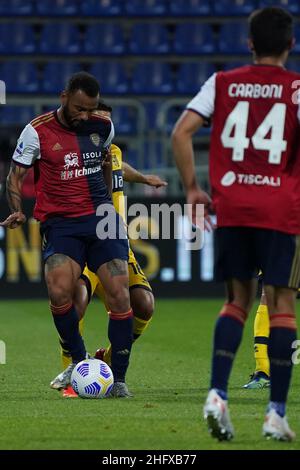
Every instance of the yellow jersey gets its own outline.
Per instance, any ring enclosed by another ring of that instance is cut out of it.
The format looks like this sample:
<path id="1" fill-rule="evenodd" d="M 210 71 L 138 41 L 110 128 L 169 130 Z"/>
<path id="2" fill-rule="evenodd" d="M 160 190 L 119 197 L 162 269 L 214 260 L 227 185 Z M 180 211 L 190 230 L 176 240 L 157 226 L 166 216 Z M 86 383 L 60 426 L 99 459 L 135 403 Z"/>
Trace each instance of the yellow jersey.
<path id="1" fill-rule="evenodd" d="M 124 184 L 122 166 L 122 152 L 120 148 L 116 145 L 112 144 L 110 148 L 112 157 L 112 198 L 113 204 L 118 214 L 121 216 L 126 224 L 125 204 L 124 191 Z"/>
<path id="2" fill-rule="evenodd" d="M 127 218 L 125 211 L 124 184 L 122 166 L 122 151 L 117 145 L 112 144 L 110 148 L 112 157 L 112 198 L 113 204 L 118 214 L 121 216 L 125 223 Z M 146 277 L 135 258 L 134 253 L 129 246 L 129 258 L 128 262 L 129 274 L 129 288 L 142 287 L 147 290 L 152 291 L 151 287 Z M 105 304 L 105 295 L 103 287 L 96 274 L 92 273 L 86 266 L 83 274 L 88 278 L 91 284 L 91 295 L 96 294 Z"/>

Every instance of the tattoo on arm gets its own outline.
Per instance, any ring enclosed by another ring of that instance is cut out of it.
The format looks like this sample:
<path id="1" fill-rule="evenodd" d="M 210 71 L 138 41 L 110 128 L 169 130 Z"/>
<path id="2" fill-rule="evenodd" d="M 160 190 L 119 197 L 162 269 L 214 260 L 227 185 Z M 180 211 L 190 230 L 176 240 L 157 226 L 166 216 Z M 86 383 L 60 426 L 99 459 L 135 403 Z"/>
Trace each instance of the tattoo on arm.
<path id="1" fill-rule="evenodd" d="M 21 197 L 21 193 L 22 183 L 27 173 L 28 169 L 21 167 L 17 165 L 12 161 L 9 174 L 8 174 L 6 187 L 7 193 L 7 198 L 9 206 L 11 211 L 14 212 L 22 211 Z"/>
<path id="2" fill-rule="evenodd" d="M 127 274 L 127 262 L 123 260 L 117 259 L 115 259 L 107 263 L 107 267 L 112 277 L 116 276 L 125 275 Z"/>

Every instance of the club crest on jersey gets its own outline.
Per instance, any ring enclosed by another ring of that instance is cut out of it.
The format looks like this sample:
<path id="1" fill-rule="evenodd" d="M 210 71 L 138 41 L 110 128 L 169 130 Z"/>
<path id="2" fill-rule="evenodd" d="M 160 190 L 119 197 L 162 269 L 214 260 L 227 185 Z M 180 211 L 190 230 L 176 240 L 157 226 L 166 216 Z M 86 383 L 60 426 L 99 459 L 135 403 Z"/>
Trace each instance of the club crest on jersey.
<path id="1" fill-rule="evenodd" d="M 65 164 L 64 167 L 66 169 L 77 167 L 79 167 L 79 161 L 77 153 L 73 152 L 66 154 L 64 157 Z"/>
<path id="2" fill-rule="evenodd" d="M 114 155 L 112 155 L 112 160 L 113 166 L 118 167 L 119 167 L 120 164 L 118 158 Z"/>
<path id="3" fill-rule="evenodd" d="M 100 135 L 96 133 L 92 133 L 94 134 L 90 134 L 90 139 L 95 146 L 99 146 L 100 144 Z"/>

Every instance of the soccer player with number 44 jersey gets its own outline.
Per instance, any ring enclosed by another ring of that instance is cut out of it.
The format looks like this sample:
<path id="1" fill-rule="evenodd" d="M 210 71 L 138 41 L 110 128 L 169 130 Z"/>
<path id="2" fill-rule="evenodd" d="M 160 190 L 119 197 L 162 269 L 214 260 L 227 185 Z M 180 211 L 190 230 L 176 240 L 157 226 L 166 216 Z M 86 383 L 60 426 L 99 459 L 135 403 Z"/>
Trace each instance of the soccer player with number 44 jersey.
<path id="1" fill-rule="evenodd" d="M 255 63 L 225 72 L 219 72 L 210 77 L 196 96 L 190 102 L 174 128 L 172 140 L 176 163 L 182 178 L 188 202 L 195 206 L 199 204 L 213 207 L 217 216 L 216 240 L 217 244 L 216 277 L 226 283 L 228 297 L 222 308 L 215 327 L 210 390 L 204 408 L 204 415 L 211 435 L 220 440 L 229 440 L 235 435 L 229 414 L 227 396 L 228 381 L 234 359 L 242 338 L 243 328 L 256 294 L 258 269 L 262 271 L 265 291 L 270 319 L 269 351 L 271 380 L 270 399 L 263 426 L 263 434 L 268 438 L 290 441 L 296 436 L 287 423 L 285 410 L 292 370 L 292 345 L 296 338 L 295 300 L 300 278 L 300 124 L 300 114 L 298 94 L 300 75 L 285 69 L 284 65 L 294 42 L 292 16 L 283 9 L 271 7 L 253 12 L 249 20 L 250 33 L 249 46 L 253 53 Z M 213 122 L 209 158 L 211 192 L 212 198 L 200 188 L 196 181 L 192 140 L 193 134 L 210 118 Z"/>

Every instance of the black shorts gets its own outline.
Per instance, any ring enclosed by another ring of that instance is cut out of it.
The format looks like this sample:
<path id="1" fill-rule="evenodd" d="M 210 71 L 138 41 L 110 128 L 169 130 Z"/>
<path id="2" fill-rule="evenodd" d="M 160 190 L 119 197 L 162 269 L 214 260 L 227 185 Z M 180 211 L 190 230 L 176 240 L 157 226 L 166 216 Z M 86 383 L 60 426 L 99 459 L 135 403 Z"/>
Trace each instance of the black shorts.
<path id="1" fill-rule="evenodd" d="M 216 250 L 215 273 L 216 279 L 220 281 L 226 281 L 233 278 L 241 280 L 249 280 L 257 276 L 258 271 L 261 270 L 264 284 L 280 287 L 298 288 L 300 281 L 300 236 L 287 234 L 279 231 L 247 227 L 221 227 L 216 230 Z"/>
<path id="2" fill-rule="evenodd" d="M 63 254 L 68 256 L 79 264 L 83 270 L 86 264 L 90 270 L 96 273 L 98 269 L 101 265 L 114 259 L 122 259 L 128 261 L 128 255 L 129 245 L 125 227 L 119 215 L 115 212 L 116 222 L 116 231 L 115 238 L 108 238 L 104 239 L 98 238 L 96 230 L 101 217 L 95 215 L 91 215 L 74 218 L 65 218 L 59 217 L 51 218 L 41 224 L 42 248 L 44 262 L 53 254 Z"/>

